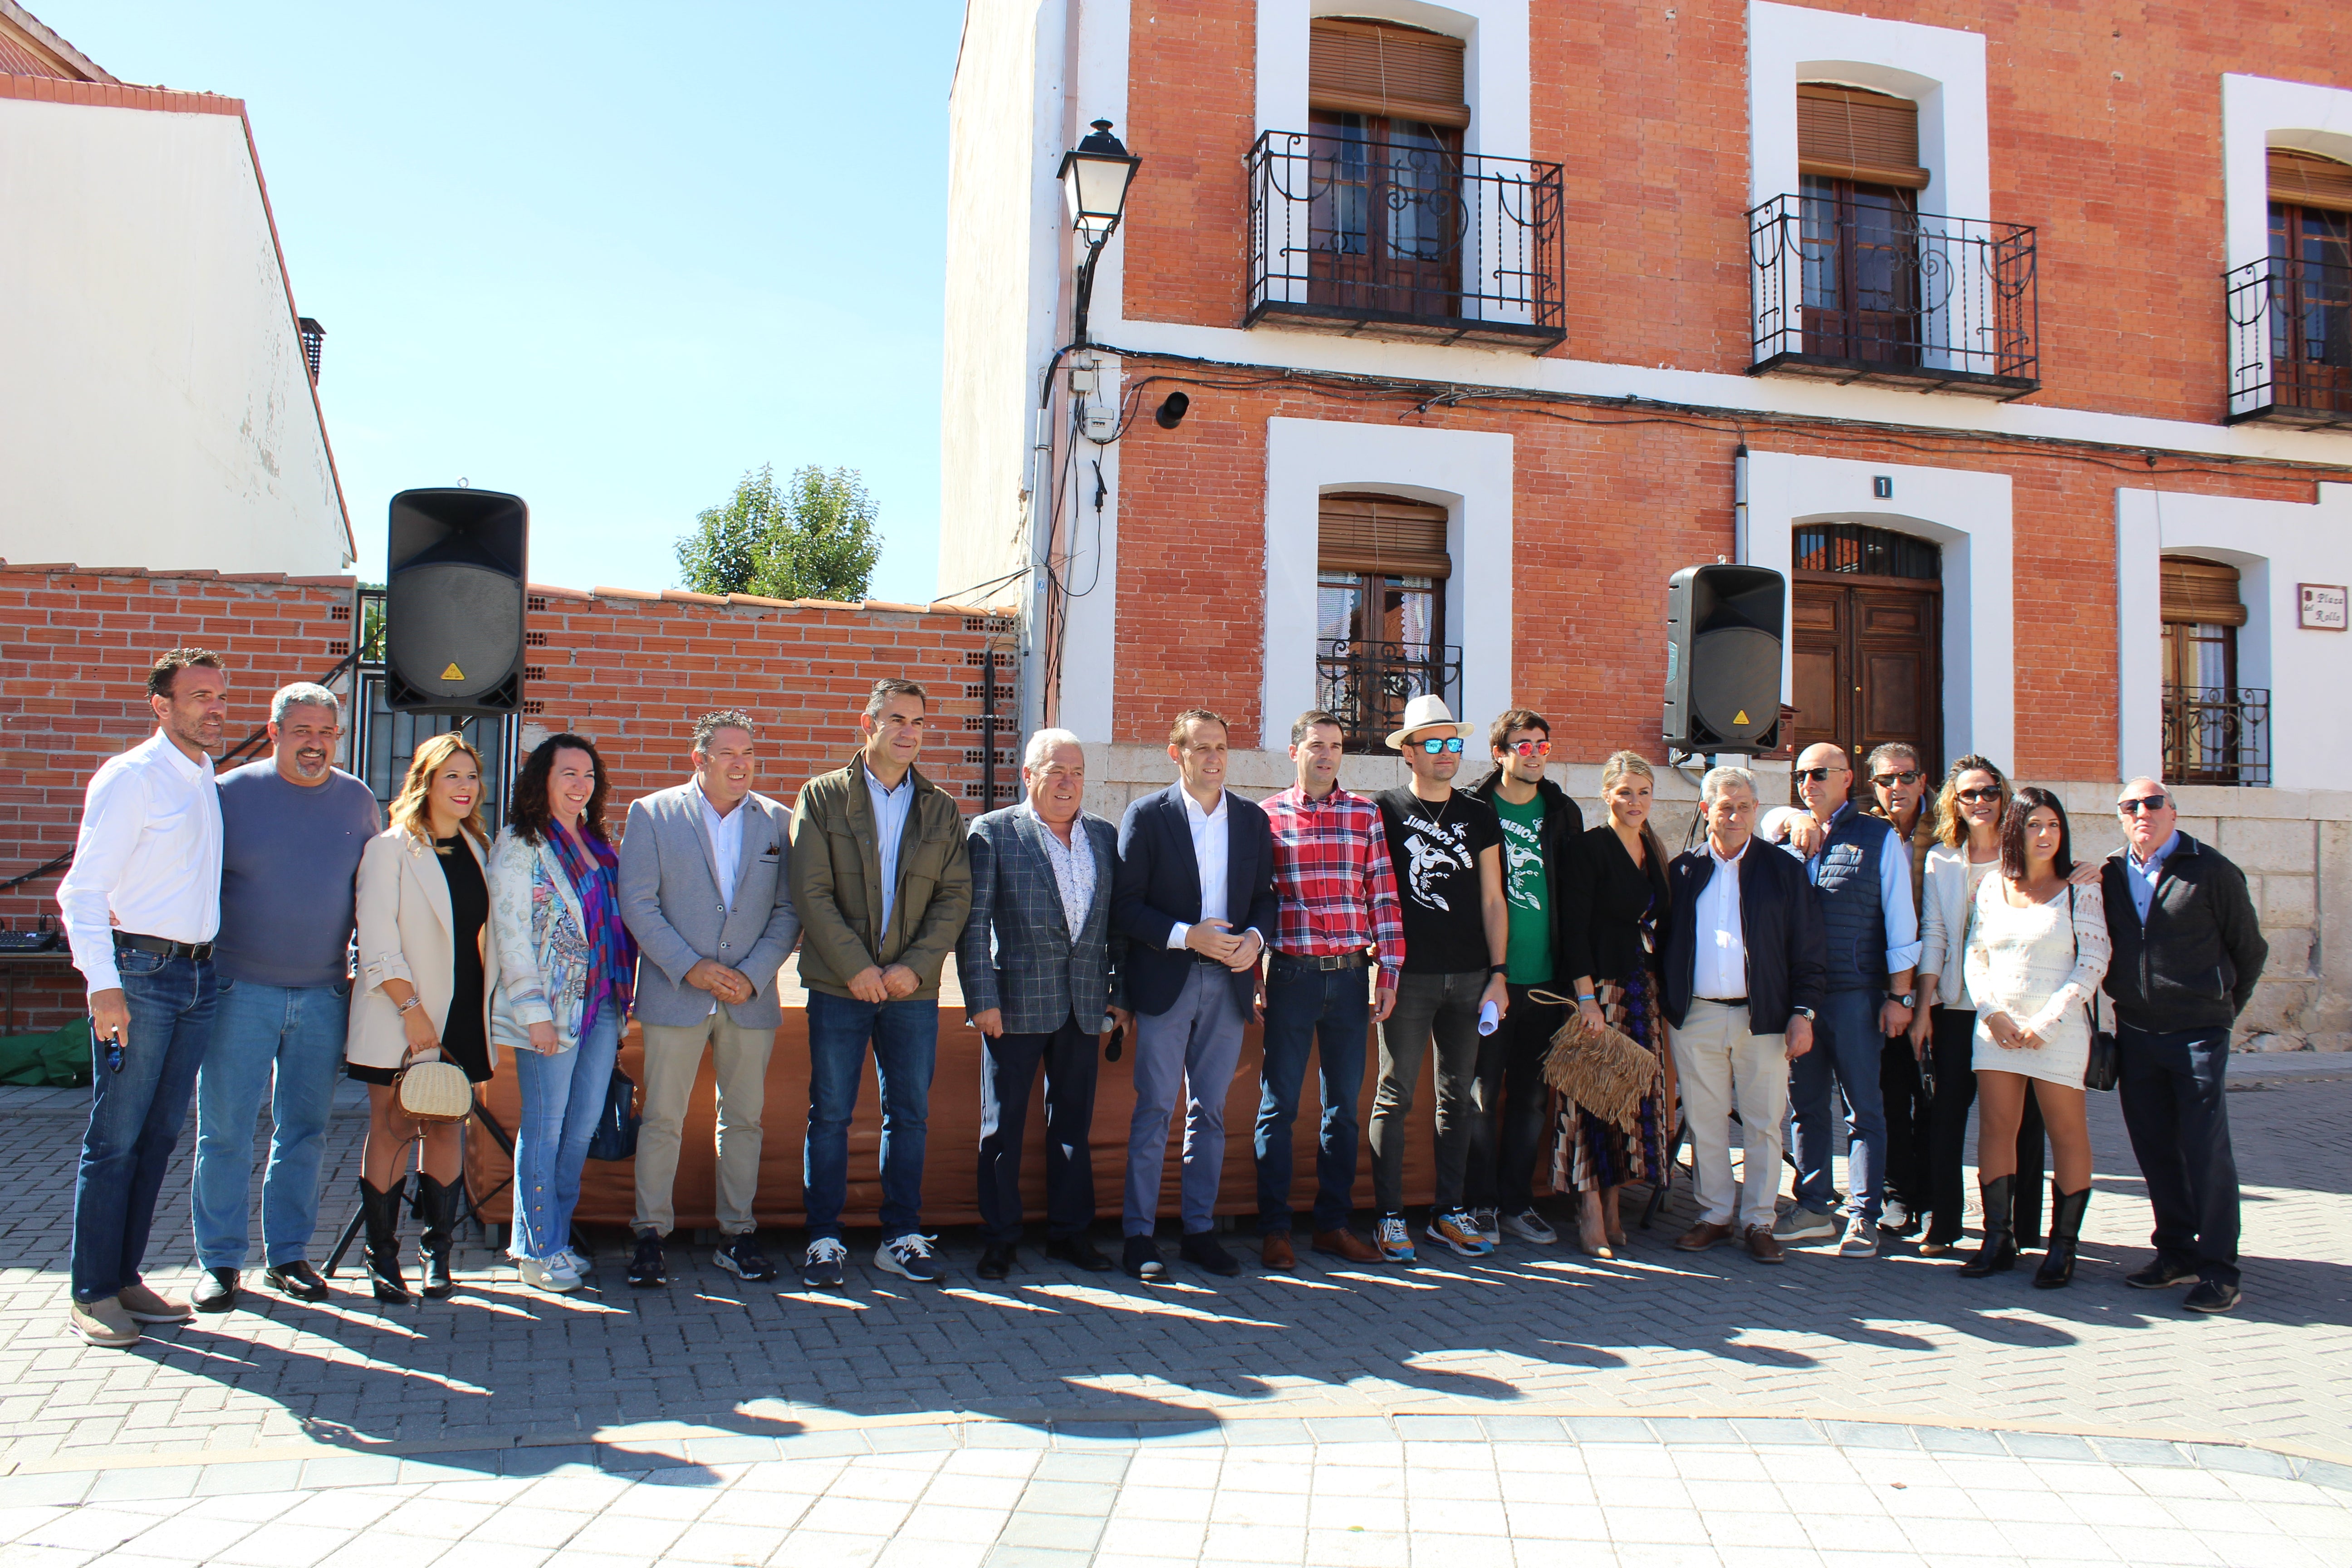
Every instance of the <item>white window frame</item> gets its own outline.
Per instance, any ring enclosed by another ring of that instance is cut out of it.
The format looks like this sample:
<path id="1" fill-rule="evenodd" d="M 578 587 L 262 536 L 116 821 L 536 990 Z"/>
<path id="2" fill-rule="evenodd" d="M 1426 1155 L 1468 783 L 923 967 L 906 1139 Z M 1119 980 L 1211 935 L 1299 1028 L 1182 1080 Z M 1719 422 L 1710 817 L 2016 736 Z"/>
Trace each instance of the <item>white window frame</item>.
<path id="1" fill-rule="evenodd" d="M 2352 163 L 2352 90 L 2225 72 L 2221 79 L 2226 273 L 2268 257 L 2269 186 L 2267 154 L 2272 147 L 2302 151 Z M 2244 386 L 2269 386 L 2271 335 L 2265 324 L 2253 331 Z M 2231 388 L 2231 413 L 2247 413 L 2262 405 L 2253 391 Z"/>

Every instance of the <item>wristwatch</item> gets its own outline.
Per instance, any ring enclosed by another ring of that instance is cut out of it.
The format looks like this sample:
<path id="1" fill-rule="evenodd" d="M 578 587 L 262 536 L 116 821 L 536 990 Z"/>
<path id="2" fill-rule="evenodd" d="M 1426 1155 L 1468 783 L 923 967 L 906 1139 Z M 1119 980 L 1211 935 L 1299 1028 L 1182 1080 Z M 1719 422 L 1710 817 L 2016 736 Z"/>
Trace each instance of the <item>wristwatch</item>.
<path id="1" fill-rule="evenodd" d="M 1891 995 L 1890 999 L 1907 1010 L 1914 1009 L 1916 1005 L 1916 993 L 1906 993 L 1899 995 Z"/>
<path id="2" fill-rule="evenodd" d="M 1508 965 L 1505 963 L 1490 964 L 1487 973 L 1490 978 L 1500 975 L 1507 976 Z"/>
<path id="3" fill-rule="evenodd" d="M 1809 1006 L 1798 1005 L 1791 1008 L 1792 1016 L 1802 1017 L 1810 1021 L 1816 1017 L 1816 1010 Z"/>

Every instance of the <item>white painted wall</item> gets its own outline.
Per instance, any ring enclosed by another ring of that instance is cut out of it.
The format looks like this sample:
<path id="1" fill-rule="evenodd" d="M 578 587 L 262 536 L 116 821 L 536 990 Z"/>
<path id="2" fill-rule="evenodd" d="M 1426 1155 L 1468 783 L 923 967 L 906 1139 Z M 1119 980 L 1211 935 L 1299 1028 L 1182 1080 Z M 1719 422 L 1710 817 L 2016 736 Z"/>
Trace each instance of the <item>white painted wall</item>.
<path id="1" fill-rule="evenodd" d="M 1300 712 L 1318 706 L 1315 673 L 1319 499 L 1328 490 L 1371 489 L 1397 494 L 1448 508 L 1448 548 L 1454 569 L 1446 592 L 1446 637 L 1463 650 L 1462 720 L 1483 723 L 1512 704 L 1512 559 L 1513 439 L 1508 434 L 1397 427 L 1393 425 L 1276 417 L 1268 420 L 1264 679 L 1265 729 L 1269 743 Z"/>
<path id="2" fill-rule="evenodd" d="M 2119 777 L 2158 773 L 2161 760 L 2159 558 L 2178 552 L 2237 565 L 2249 621 L 2238 633 L 2240 686 L 2270 690 L 2273 784 L 2280 790 L 2344 790 L 2352 772 L 2352 734 L 2343 723 L 2344 694 L 2352 689 L 2352 632 L 2300 629 L 2297 584 L 2352 584 L 2352 484 L 2320 484 L 2311 505 L 2118 488 L 2116 501 L 2119 590 Z"/>
<path id="3" fill-rule="evenodd" d="M 2015 771 L 2014 605 L 2011 483 L 2008 475 L 1755 451 L 1751 448 L 1745 461 L 1746 515 L 1738 543 L 1738 560 L 1789 574 L 1792 568 L 1792 529 L 1808 521 L 1848 521 L 1933 539 L 1942 551 L 1944 749 L 1948 758 L 1978 752 Z M 1782 701 L 1792 698 L 1793 637 L 1783 637 Z M 1875 500 L 1872 480 L 1880 475 L 1893 479 L 1893 498 Z"/>
<path id="4" fill-rule="evenodd" d="M 309 575 L 340 574 L 352 561 L 349 533 L 244 124 L 239 117 L 5 99 L 0 109 L 0 296 L 7 304 L 6 356 L 0 363 L 0 468 L 9 475 L 6 505 L 0 508 L 0 556 L 14 561 Z"/>

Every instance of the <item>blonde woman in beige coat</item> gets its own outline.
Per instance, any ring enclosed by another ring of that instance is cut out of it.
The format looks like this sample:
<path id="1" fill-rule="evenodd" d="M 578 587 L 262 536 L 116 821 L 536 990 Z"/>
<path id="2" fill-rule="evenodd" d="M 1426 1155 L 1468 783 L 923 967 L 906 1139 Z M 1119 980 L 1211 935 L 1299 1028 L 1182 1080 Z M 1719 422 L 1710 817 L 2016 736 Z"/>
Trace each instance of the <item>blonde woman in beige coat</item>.
<path id="1" fill-rule="evenodd" d="M 480 759 L 457 734 L 445 732 L 420 744 L 388 816 L 390 828 L 366 846 L 357 877 L 357 930 L 360 972 L 347 1043 L 347 1075 L 370 1085 L 371 1116 L 361 1175 L 368 1270 L 376 1300 L 394 1303 L 409 1299 L 399 1264 L 397 1229 L 411 1145 L 420 1143 L 417 1206 L 425 1221 L 420 1259 L 425 1297 L 440 1299 L 455 1290 L 448 1262 L 462 1190 L 462 1123 L 420 1124 L 399 1114 L 395 1077 L 404 1060 L 440 1058 L 456 1062 L 476 1084 L 490 1078 L 495 1060 L 488 1033 L 489 979 L 498 973 L 489 910 Z"/>

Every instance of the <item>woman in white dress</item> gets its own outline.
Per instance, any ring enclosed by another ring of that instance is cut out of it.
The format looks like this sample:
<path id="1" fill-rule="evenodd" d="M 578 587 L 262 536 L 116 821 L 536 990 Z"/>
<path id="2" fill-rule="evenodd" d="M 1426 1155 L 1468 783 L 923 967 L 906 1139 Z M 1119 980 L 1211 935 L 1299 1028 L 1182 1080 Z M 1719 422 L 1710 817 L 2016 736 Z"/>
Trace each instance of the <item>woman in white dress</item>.
<path id="1" fill-rule="evenodd" d="M 2070 885 L 2074 863 L 2065 814 L 2054 794 L 2030 786 L 2017 791 L 2002 820 L 2000 870 L 1979 885 L 1963 970 L 1967 991 L 1979 1012 L 1972 1055 L 1979 1089 L 1979 1175 L 1984 1210 L 1983 1247 L 1959 1272 L 1969 1278 L 2012 1269 L 2018 1250 L 2010 1225 L 2017 1132 L 2029 1090 L 2041 1109 L 2053 1153 L 2053 1203 L 2045 1256 L 2033 1281 L 2041 1289 L 2069 1284 L 2092 1173 L 2084 1079 L 2091 1046 L 2087 1003 L 2098 989 L 2112 952 L 2099 888 Z"/>

